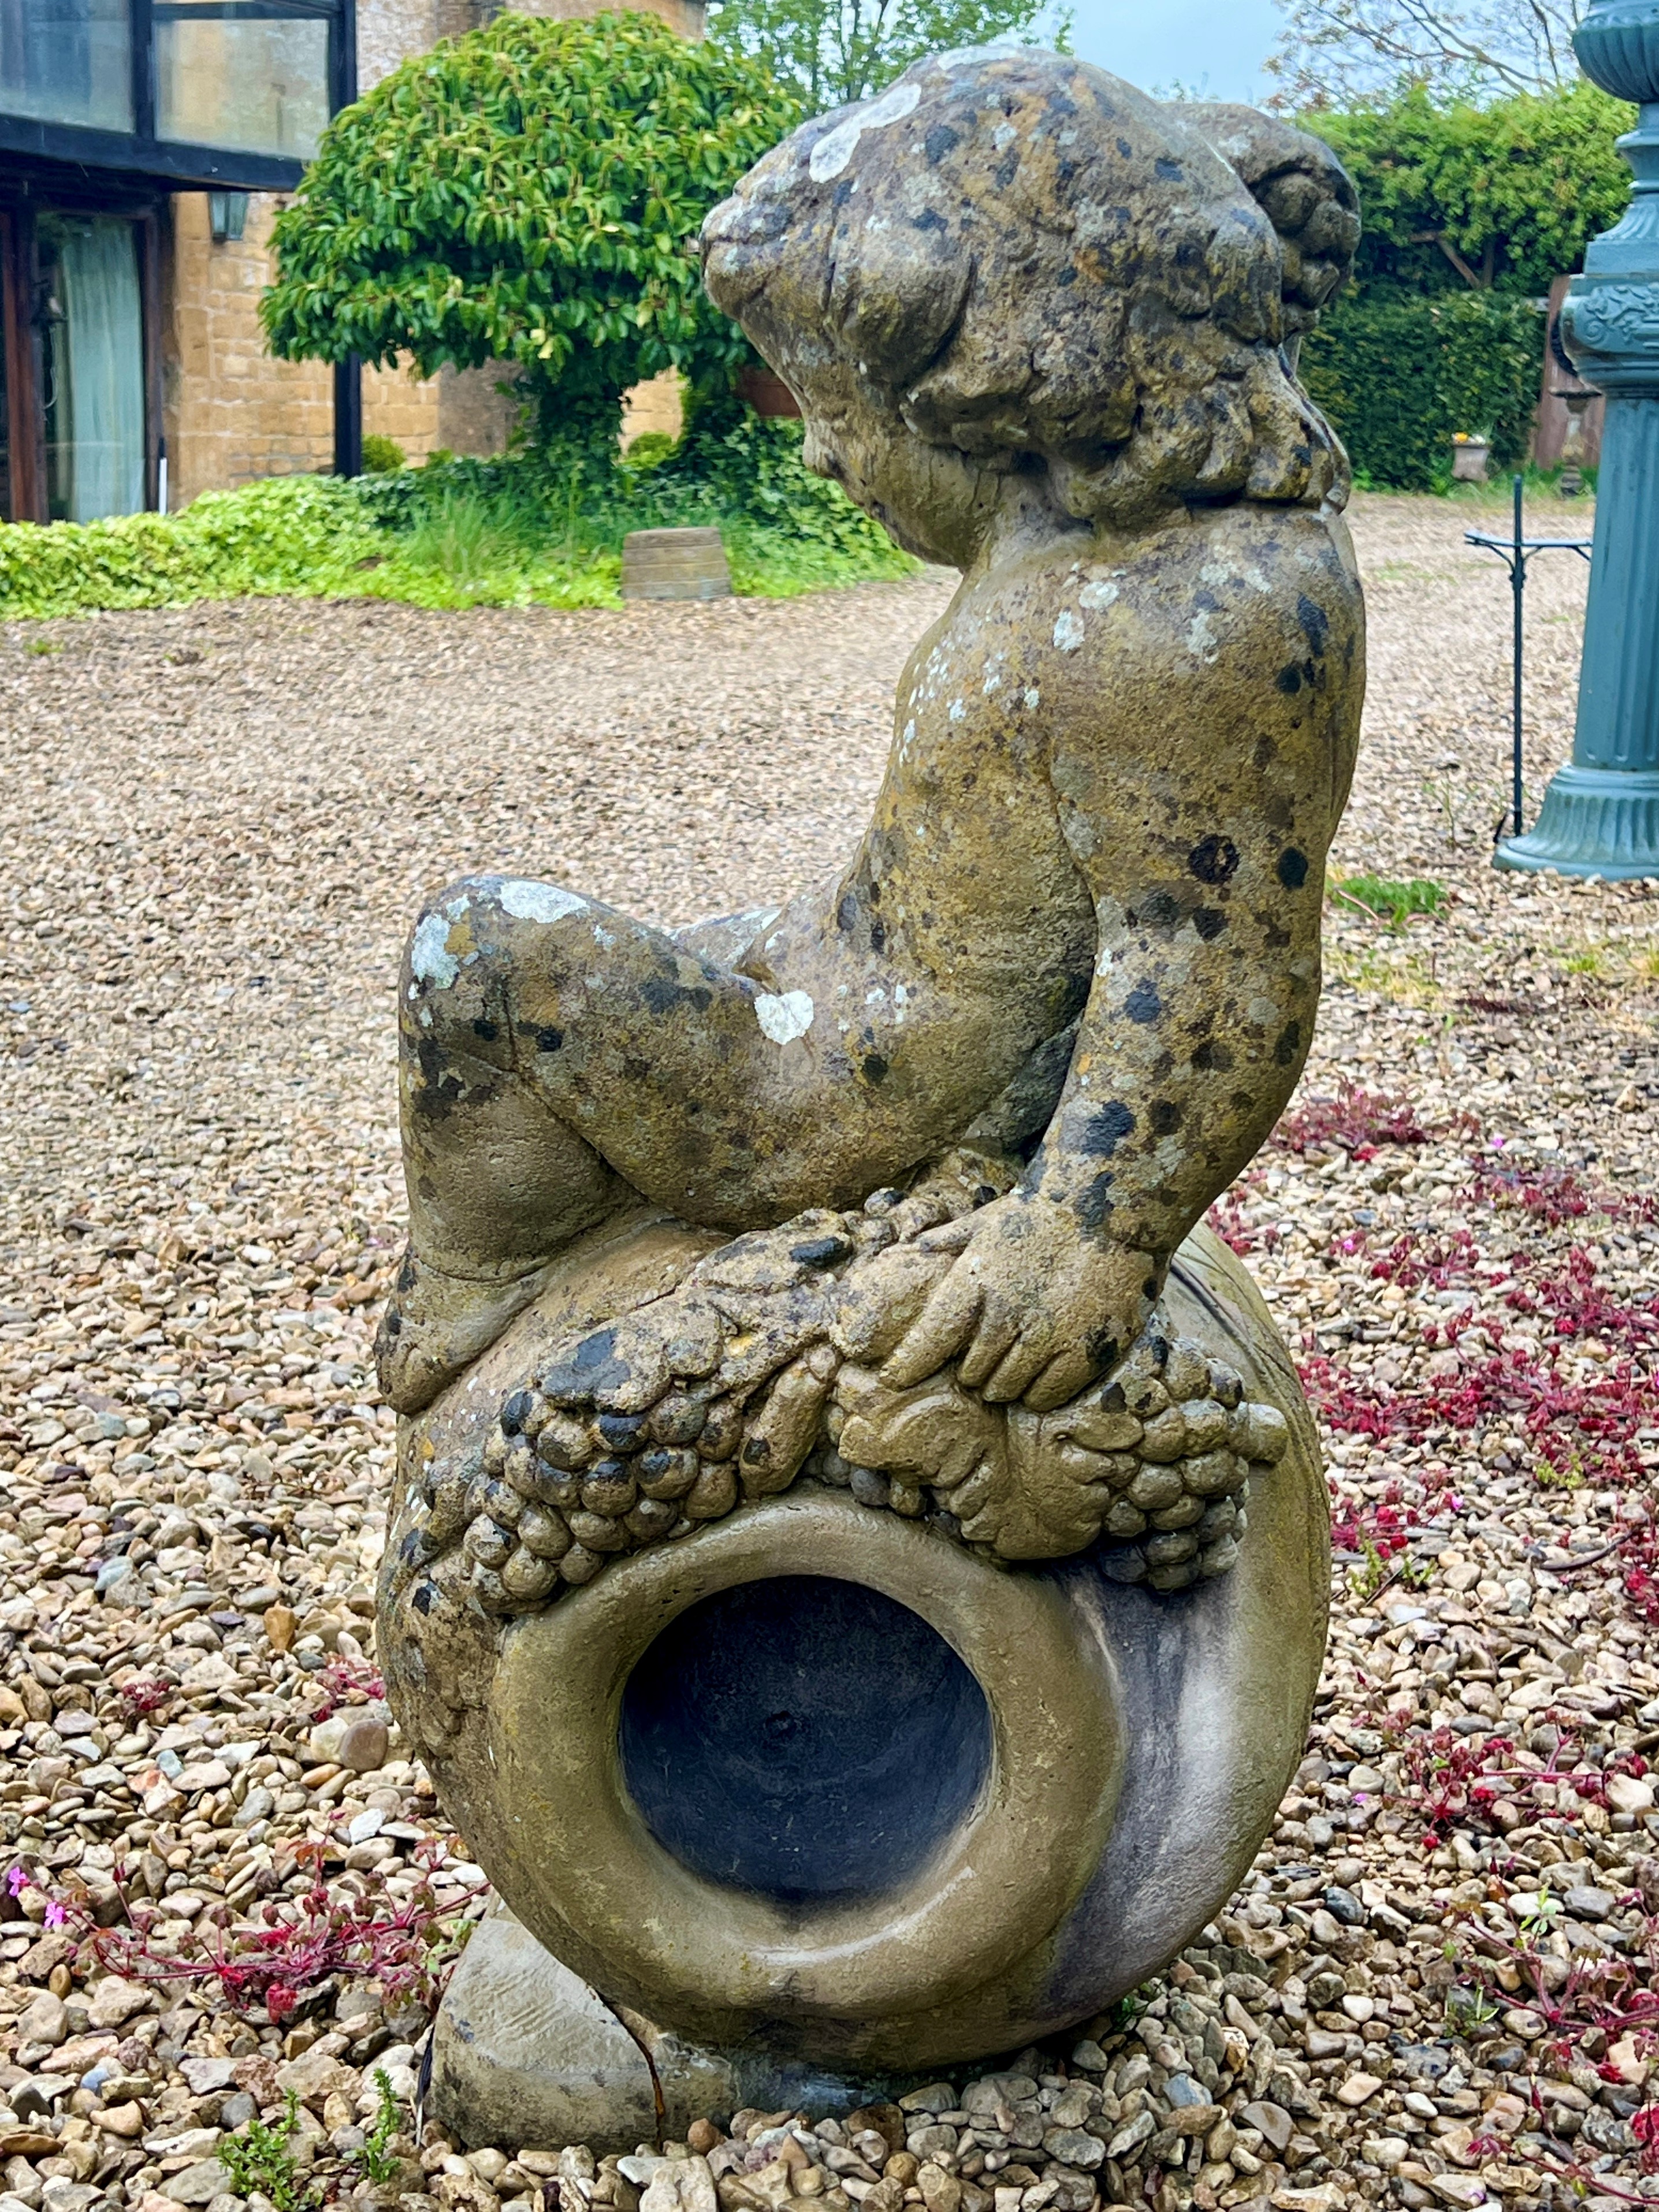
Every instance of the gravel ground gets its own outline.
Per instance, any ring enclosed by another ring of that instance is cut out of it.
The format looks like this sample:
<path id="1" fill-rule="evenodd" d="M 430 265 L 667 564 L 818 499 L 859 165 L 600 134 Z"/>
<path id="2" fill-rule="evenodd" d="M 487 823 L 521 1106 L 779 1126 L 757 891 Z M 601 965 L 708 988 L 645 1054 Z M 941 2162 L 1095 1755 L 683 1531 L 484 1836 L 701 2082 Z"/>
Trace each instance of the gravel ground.
<path id="1" fill-rule="evenodd" d="M 7 1214 L 0 1272 L 0 2211 L 298 2212 L 307 2189 L 423 2211 L 548 2204 L 733 2212 L 822 2199 L 829 2212 L 1087 2212 L 1097 2194 L 1176 2212 L 1265 2198 L 1283 2208 L 1616 2203 L 1644 2197 L 1659 1824 L 1644 1759 L 1659 1742 L 1650 1487 L 1659 1449 L 1659 1206 L 1652 1172 L 1659 965 L 1648 892 L 1500 877 L 1487 861 L 1505 790 L 1507 591 L 1499 565 L 1462 546 L 1472 506 L 1362 498 L 1356 518 L 1375 638 L 1369 740 L 1334 873 L 1433 878 L 1447 902 L 1399 928 L 1336 899 L 1322 1030 L 1297 1106 L 1218 1215 L 1273 1300 L 1328 1425 L 1339 1546 L 1336 1624 L 1307 1759 L 1248 1886 L 1148 2000 L 981 2085 L 936 2084 L 854 2129 L 772 2113 L 696 2129 L 669 2165 L 456 2149 L 410 2121 L 428 1967 L 484 1901 L 482 1883 L 377 1703 L 370 1595 L 393 1436 L 368 1354 L 401 1211 L 392 1108 L 392 986 L 401 936 L 421 892 L 480 866 L 559 877 L 665 921 L 778 896 L 844 853 L 878 783 L 893 678 L 947 590 L 937 577 L 803 600 L 574 615 L 269 603 L 12 626 L 0 641 L 8 729 L 0 817 L 11 898 L 0 1018 Z M 1585 576 L 1565 555 L 1536 571 L 1529 667 L 1542 769 L 1566 751 Z M 1539 509 L 1538 525 L 1587 527 L 1585 509 Z"/>

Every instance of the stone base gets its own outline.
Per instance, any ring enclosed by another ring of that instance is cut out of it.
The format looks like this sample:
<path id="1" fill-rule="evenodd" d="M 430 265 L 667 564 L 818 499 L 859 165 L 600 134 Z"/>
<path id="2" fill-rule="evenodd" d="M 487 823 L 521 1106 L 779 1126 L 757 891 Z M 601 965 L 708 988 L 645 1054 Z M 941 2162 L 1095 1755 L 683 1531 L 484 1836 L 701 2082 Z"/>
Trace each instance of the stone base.
<path id="1" fill-rule="evenodd" d="M 1559 772 L 1547 788 L 1538 821 L 1526 835 L 1504 841 L 1495 851 L 1495 865 L 1506 869 L 1608 879 L 1659 878 L 1659 772 L 1634 769 L 1600 769 L 1569 764 Z"/>
<path id="2" fill-rule="evenodd" d="M 852 2077 L 755 2053 L 719 2053 L 693 2045 L 632 2012 L 613 2008 L 536 1941 L 499 1903 L 465 1948 L 434 2024 L 429 2111 L 447 2132 L 469 2146 L 554 2150 L 584 2142 L 599 2156 L 684 2137 L 693 2119 L 706 2115 L 723 2123 L 744 2106 L 768 2111 L 806 2106 L 819 2113 L 847 2112 L 870 2100 L 917 2084 L 922 2075 Z"/>

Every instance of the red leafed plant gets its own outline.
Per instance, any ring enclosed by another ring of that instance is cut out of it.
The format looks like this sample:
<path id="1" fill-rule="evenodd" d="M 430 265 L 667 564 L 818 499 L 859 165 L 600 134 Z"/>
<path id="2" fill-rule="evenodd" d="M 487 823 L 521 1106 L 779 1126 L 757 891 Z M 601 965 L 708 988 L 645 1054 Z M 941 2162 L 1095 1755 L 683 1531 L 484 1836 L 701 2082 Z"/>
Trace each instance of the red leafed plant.
<path id="1" fill-rule="evenodd" d="M 1483 1169 L 1474 1178 L 1468 1195 L 1498 1210 L 1518 1210 L 1549 1226 L 1559 1226 L 1571 1219 L 1580 1218 L 1601 1205 L 1571 1169 L 1546 1167 L 1529 1172 L 1504 1164 Z"/>
<path id="2" fill-rule="evenodd" d="M 1429 1736 L 1408 1741 L 1402 1747 L 1404 1791 L 1423 1819 L 1426 1847 L 1437 1847 L 1455 1824 L 1476 1818 L 1489 1825 L 1492 1808 L 1510 1791 L 1502 1785 L 1520 1779 L 1533 1780 L 1539 1778 L 1505 1767 L 1503 1762 L 1515 1753 L 1513 1741 L 1498 1735 L 1477 1740 L 1456 1737 L 1449 1728 L 1441 1728 Z"/>
<path id="3" fill-rule="evenodd" d="M 1256 1250 L 1273 1251 L 1281 1241 L 1279 1228 L 1271 1223 L 1252 1223 L 1247 1220 L 1237 1196 L 1231 1190 L 1211 1207 L 1206 1217 L 1206 1226 L 1238 1256 L 1243 1257 Z"/>
<path id="4" fill-rule="evenodd" d="M 260 2008 L 277 2024 L 292 2015 L 309 1991 L 331 1976 L 374 1980 L 390 1997 L 410 1996 L 432 2008 L 459 1948 L 460 1931 L 453 1910 L 441 1909 L 429 1884 L 423 1881 L 407 1899 L 333 1894 L 314 1868 L 321 1848 L 310 1845 L 315 1879 L 297 1899 L 264 1901 L 251 1921 L 234 1922 L 228 1906 L 210 1909 L 191 1931 L 188 1952 L 161 1950 L 151 1939 L 158 1915 L 147 1906 L 129 1900 L 127 1923 L 100 1928 L 92 1919 L 82 1895 L 68 1891 L 65 1915 L 99 1962 L 112 1972 L 135 1982 L 217 1980 L 231 2008 L 245 2015 Z"/>
<path id="5" fill-rule="evenodd" d="M 126 1707 L 135 1724 L 155 1713 L 176 1694 L 174 1686 L 158 1680 L 140 1679 L 130 1681 L 119 1686 L 117 1693 Z"/>
<path id="6" fill-rule="evenodd" d="M 1427 1143 L 1431 1137 L 1409 1100 L 1366 1090 L 1344 1079 L 1335 1097 L 1310 1097 L 1283 1115 L 1271 1139 L 1283 1149 L 1300 1154 L 1314 1149 L 1334 1146 L 1362 1162 L 1370 1159 L 1382 1145 L 1417 1146 Z"/>
<path id="7" fill-rule="evenodd" d="M 1331 1534 L 1333 1547 L 1341 1552 L 1371 1554 L 1385 1563 L 1405 1551 L 1421 1519 L 1417 1507 L 1405 1502 L 1401 1483 L 1391 1482 L 1380 1502 L 1346 1500 L 1333 1484 L 1331 1490 L 1333 1515 Z"/>
<path id="8" fill-rule="evenodd" d="M 342 1705 L 362 1703 L 385 1697 L 385 1685 L 382 1674 L 366 1662 L 355 1662 L 348 1658 L 335 1658 L 321 1672 L 317 1680 L 323 1692 L 323 1701 L 312 1716 L 317 1723 L 328 1719 Z"/>
<path id="9" fill-rule="evenodd" d="M 1370 1271 L 1373 1279 L 1392 1282 L 1407 1290 L 1426 1286 L 1440 1290 L 1449 1287 L 1455 1278 L 1465 1278 L 1482 1257 L 1468 1231 L 1460 1228 L 1448 1236 L 1424 1237 L 1415 1231 L 1400 1236 L 1388 1251 L 1373 1261 Z"/>

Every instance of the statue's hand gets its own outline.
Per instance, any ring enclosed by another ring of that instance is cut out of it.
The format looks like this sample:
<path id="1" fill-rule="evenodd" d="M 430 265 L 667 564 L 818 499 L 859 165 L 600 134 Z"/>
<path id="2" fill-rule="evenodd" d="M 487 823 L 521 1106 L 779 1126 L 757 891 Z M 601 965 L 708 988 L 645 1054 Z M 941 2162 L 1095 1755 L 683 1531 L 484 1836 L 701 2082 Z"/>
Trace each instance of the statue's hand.
<path id="1" fill-rule="evenodd" d="M 1069 1206 L 1017 1191 L 920 1242 L 924 1250 L 937 1242 L 957 1248 L 959 1256 L 881 1370 L 883 1382 L 897 1388 L 915 1384 L 958 1355 L 960 1380 L 990 1401 L 1024 1401 L 1039 1412 L 1063 1405 L 1130 1348 L 1140 1333 L 1161 1285 L 1161 1270 L 1151 1255 L 1118 1245 L 1085 1230 Z"/>

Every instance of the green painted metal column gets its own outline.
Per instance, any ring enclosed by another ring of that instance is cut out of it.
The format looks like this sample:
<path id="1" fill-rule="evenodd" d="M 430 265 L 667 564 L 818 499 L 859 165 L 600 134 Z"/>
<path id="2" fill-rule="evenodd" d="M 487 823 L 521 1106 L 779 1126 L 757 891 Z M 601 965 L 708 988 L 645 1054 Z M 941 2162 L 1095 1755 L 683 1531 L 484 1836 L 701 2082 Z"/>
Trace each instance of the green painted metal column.
<path id="1" fill-rule="evenodd" d="M 1591 580 L 1572 762 L 1552 781 L 1533 830 L 1498 846 L 1498 866 L 1601 878 L 1659 878 L 1659 0 L 1594 0 L 1574 41 L 1584 72 L 1606 90 L 1639 106 L 1638 127 L 1620 144 L 1636 176 L 1632 204 L 1620 224 L 1590 244 L 1562 313 L 1562 337 L 1581 374 L 1607 394 Z"/>

